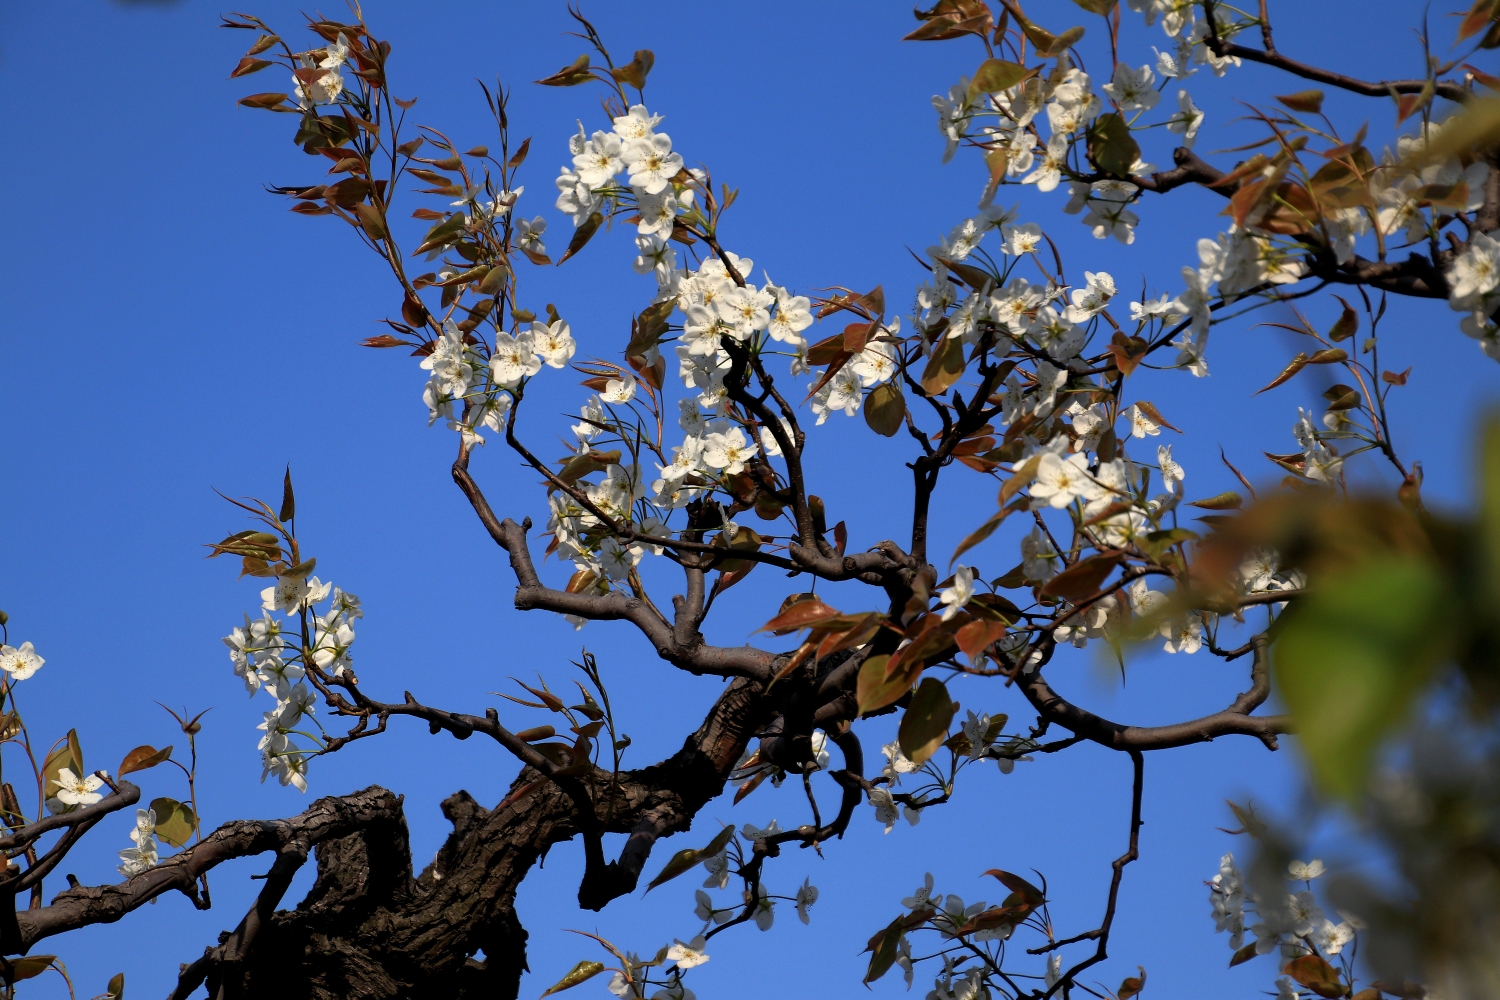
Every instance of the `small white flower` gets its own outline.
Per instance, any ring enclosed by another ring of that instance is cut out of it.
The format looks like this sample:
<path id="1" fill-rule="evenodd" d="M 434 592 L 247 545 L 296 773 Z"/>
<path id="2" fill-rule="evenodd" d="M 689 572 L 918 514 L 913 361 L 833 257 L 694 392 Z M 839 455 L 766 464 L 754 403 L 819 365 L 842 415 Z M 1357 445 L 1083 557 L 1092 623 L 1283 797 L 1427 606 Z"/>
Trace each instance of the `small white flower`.
<path id="1" fill-rule="evenodd" d="M 93 774 L 80 778 L 70 769 L 65 767 L 59 770 L 56 780 L 58 787 L 55 798 L 65 805 L 89 805 L 100 801 L 104 797 L 96 791 L 103 785 L 102 779 Z"/>
<path id="2" fill-rule="evenodd" d="M 19 648 L 6 645 L 0 646 L 0 670 L 5 671 L 13 681 L 26 680 L 42 667 L 45 661 L 36 654 L 32 642 L 26 641 Z"/>
<path id="3" fill-rule="evenodd" d="M 953 577 L 952 586 L 941 591 L 939 596 L 942 607 L 941 621 L 949 621 L 968 604 L 974 593 L 973 581 L 974 577 L 974 568 L 966 566 L 957 566 Z"/>
<path id="4" fill-rule="evenodd" d="M 1182 135 L 1184 146 L 1191 148 L 1195 142 L 1196 136 L 1205 116 L 1202 110 L 1196 107 L 1188 91 L 1184 89 L 1178 91 L 1179 111 L 1167 121 L 1168 131 Z"/>
<path id="5" fill-rule="evenodd" d="M 687 943 L 678 940 L 668 949 L 665 957 L 667 961 L 675 962 L 679 969 L 689 969 L 708 962 L 711 958 L 706 952 L 706 938 L 702 935 L 698 935 Z"/>
<path id="6" fill-rule="evenodd" d="M 819 892 L 817 888 L 810 885 L 810 879 L 805 879 L 803 884 L 796 892 L 796 907 L 799 918 L 805 925 L 810 923 L 808 910 L 818 900 Z"/>
<path id="7" fill-rule="evenodd" d="M 547 365 L 556 369 L 563 369 L 576 352 L 576 343 L 571 334 L 569 326 L 565 321 L 559 320 L 550 324 L 545 324 L 535 320 L 531 325 L 531 332 L 533 347 Z"/>
<path id="8" fill-rule="evenodd" d="M 1306 881 L 1318 878 L 1326 872 L 1326 868 L 1320 859 L 1315 858 L 1310 861 L 1292 860 L 1288 866 L 1288 876 L 1294 880 Z"/>
<path id="9" fill-rule="evenodd" d="M 1149 110 L 1157 104 L 1161 95 L 1154 89 L 1155 75 L 1149 65 L 1143 65 L 1138 69 L 1133 69 L 1124 62 L 1120 62 L 1116 66 L 1112 81 L 1101 88 L 1126 111 Z"/>
<path id="10" fill-rule="evenodd" d="M 638 383 L 634 377 L 622 373 L 620 378 L 612 378 L 607 380 L 605 389 L 600 393 L 600 398 L 603 402 L 620 405 L 627 403 L 634 397 Z"/>

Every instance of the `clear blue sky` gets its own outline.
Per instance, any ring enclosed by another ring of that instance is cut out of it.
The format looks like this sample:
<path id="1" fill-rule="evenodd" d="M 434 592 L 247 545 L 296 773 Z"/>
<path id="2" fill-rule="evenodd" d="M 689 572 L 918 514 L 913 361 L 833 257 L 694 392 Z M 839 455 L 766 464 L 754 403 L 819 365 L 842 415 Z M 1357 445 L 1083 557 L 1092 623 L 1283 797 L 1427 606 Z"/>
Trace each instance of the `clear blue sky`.
<path id="1" fill-rule="evenodd" d="M 46 741 L 76 725 L 91 766 L 112 766 L 135 744 L 183 742 L 154 700 L 211 711 L 201 741 L 204 823 L 295 814 L 312 798 L 380 783 L 404 795 L 419 868 L 448 831 L 436 804 L 459 787 L 493 805 L 518 769 L 502 752 L 396 721 L 389 734 L 314 763 L 310 795 L 257 782 L 259 702 L 248 702 L 218 639 L 258 603 L 258 586 L 197 547 L 245 525 L 214 493 L 274 495 L 288 461 L 298 481 L 300 533 L 323 576 L 362 596 L 367 609 L 355 653 L 368 690 L 473 712 L 498 703 L 508 724 L 534 724 L 490 693 L 536 671 L 563 685 L 582 642 L 599 655 L 638 766 L 673 752 L 715 695 L 719 682 L 673 674 L 627 626 L 592 625 L 579 635 L 558 618 L 512 610 L 510 573 L 448 477 L 453 435 L 426 427 L 415 360 L 356 347 L 400 303 L 380 265 L 334 220 L 299 218 L 261 186 L 316 181 L 322 169 L 289 143 L 292 120 L 234 106 L 242 94 L 285 86 L 279 72 L 226 81 L 250 36 L 218 30 L 209 4 L 0 4 L 0 87 L 6 95 L 0 226 L 6 582 L 0 592 L 14 638 L 33 641 L 48 665 L 23 688 L 32 730 Z M 617 52 L 653 47 L 658 59 L 646 94 L 678 150 L 742 191 L 722 230 L 724 244 L 795 289 L 882 284 L 903 308 L 922 273 L 909 257 L 973 211 L 983 168 L 967 155 L 944 167 L 929 99 L 979 63 L 977 46 L 897 42 L 914 24 L 905 3 L 767 2 L 751 5 L 592 4 L 586 8 Z M 1060 935 L 1096 926 L 1112 860 L 1124 847 L 1129 762 L 1088 744 L 1001 776 L 987 769 L 917 827 L 882 835 L 867 806 L 823 859 L 799 850 L 769 866 L 771 889 L 788 893 L 808 875 L 823 890 L 809 930 L 788 909 L 764 938 L 754 929 L 724 934 L 689 984 L 702 996 L 854 995 L 865 962 L 856 953 L 928 871 L 967 900 L 995 895 L 984 869 L 1040 870 L 1049 878 Z M 1228 972 L 1225 938 L 1213 934 L 1203 882 L 1227 847 L 1225 796 L 1287 804 L 1295 754 L 1230 739 L 1148 759 L 1142 860 L 1128 870 L 1105 984 L 1145 965 L 1156 997 L 1251 995 L 1272 980 L 1268 958 Z M 530 86 L 580 53 L 562 3 L 370 3 L 367 20 L 395 45 L 389 71 L 398 96 L 421 96 L 412 118 L 444 128 L 462 147 L 493 141 L 475 77 L 514 86 L 513 134 L 534 137 L 520 210 L 564 232 L 552 182 L 577 118 L 599 127 L 595 92 Z M 1243 323 L 1213 333 L 1210 379 L 1144 374 L 1142 393 L 1189 433 L 1175 445 L 1194 495 L 1231 488 L 1218 446 L 1259 479 L 1273 478 L 1259 451 L 1291 451 L 1296 409 L 1323 388 L 1311 377 L 1251 401 L 1295 349 L 1276 331 Z M 1395 417 L 1405 454 L 1424 461 L 1433 502 L 1463 502 L 1472 416 L 1500 388 L 1500 369 L 1460 335 L 1444 304 L 1392 301 L 1386 366 L 1416 366 Z M 166 994 L 178 968 L 240 920 L 269 861 L 253 858 L 216 869 L 211 913 L 170 897 L 121 921 L 51 941 L 88 997 L 123 969 L 134 997 Z M 584 914 L 573 901 L 583 862 L 577 845 L 561 845 L 523 885 L 517 911 L 531 934 L 529 997 L 593 949 L 561 928 L 593 929 L 640 952 L 694 932 L 691 879 Z M 1004 193 L 1059 242 L 1071 272 L 1110 270 L 1124 290 L 1180 291 L 1179 270 L 1222 225 L 1217 197 L 1195 188 L 1145 202 L 1136 247 L 1095 241 L 1055 196 Z M 1243 669 L 1202 655 L 1136 657 L 1125 689 L 1087 653 L 1057 663 L 1053 682 L 1091 708 L 1138 725 L 1177 721 L 1221 708 L 1246 682 Z M 1417 2 L 1273 3 L 1283 49 L 1370 78 L 1418 72 Z M 863 547 L 907 522 L 905 449 L 837 416 L 812 445 L 815 488 Z M 630 271 L 629 233 L 617 229 L 564 268 L 525 270 L 524 302 L 557 304 L 588 354 L 615 354 L 650 287 Z M 1243 142 L 1237 101 L 1301 88 L 1250 67 L 1188 82 L 1208 118 L 1197 148 L 1206 152 Z M 663 844 L 652 864 L 708 838 L 718 822 L 804 821 L 799 789 L 710 804 L 692 833 Z M 737 644 L 773 612 L 788 583 L 762 571 L 715 611 L 710 639 Z M 989 482 L 957 469 L 945 480 L 934 551 L 945 552 L 992 509 Z M 541 491 L 496 445 L 474 463 L 501 513 L 544 519 Z M 105 820 L 63 866 L 88 884 L 112 881 L 130 818 Z M 546 441 L 583 396 L 570 378 L 552 372 L 532 438 Z M 964 705 L 1028 718 L 1016 693 L 971 683 L 956 690 Z M 1328 107 L 1387 133 L 1392 106 L 1331 96 Z M 1139 64 L 1164 37 L 1127 16 L 1125 51 Z M 1057 28 L 1083 19 L 1067 0 L 1033 0 L 1032 15 Z M 298 4 L 271 0 L 251 10 L 300 38 Z M 997 574 L 1016 562 L 1014 531 L 974 553 Z M 181 793 L 164 769 L 140 776 L 147 796 Z M 1147 158 L 1166 164 L 1170 148 L 1158 132 L 1144 142 Z M 868 755 L 889 737 L 890 719 L 869 727 Z M 64 996 L 54 977 L 27 987 L 33 997 Z M 1319 301 L 1308 308 L 1324 328 L 1336 311 Z M 900 993 L 896 975 L 874 993 Z M 870 599 L 839 590 L 851 608 Z"/>

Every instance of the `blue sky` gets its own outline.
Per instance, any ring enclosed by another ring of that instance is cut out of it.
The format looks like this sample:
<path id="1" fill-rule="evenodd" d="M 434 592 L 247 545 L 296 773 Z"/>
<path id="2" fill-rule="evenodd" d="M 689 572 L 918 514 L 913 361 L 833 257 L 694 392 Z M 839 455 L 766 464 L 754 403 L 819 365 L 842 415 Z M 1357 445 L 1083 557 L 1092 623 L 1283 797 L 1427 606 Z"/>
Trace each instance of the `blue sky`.
<path id="1" fill-rule="evenodd" d="M 310 795 L 258 781 L 259 702 L 248 702 L 218 640 L 258 603 L 258 586 L 198 547 L 245 525 L 211 490 L 274 497 L 288 462 L 299 486 L 299 533 L 323 576 L 362 596 L 367 609 L 355 653 L 368 690 L 474 713 L 495 704 L 513 729 L 541 722 L 489 694 L 536 672 L 563 685 L 582 644 L 598 655 L 638 766 L 672 753 L 716 694 L 719 681 L 675 675 L 625 624 L 574 631 L 558 618 L 514 611 L 507 567 L 451 484 L 452 434 L 427 427 L 416 360 L 355 346 L 400 304 L 379 264 L 335 220 L 296 217 L 262 185 L 316 182 L 323 168 L 291 145 L 291 119 L 235 107 L 240 95 L 284 86 L 278 72 L 225 80 L 251 36 L 219 30 L 208 4 L 34 4 L 0 3 L 0 86 L 9 97 L 0 178 L 9 194 L 0 221 L 4 452 L 8 571 L 0 595 L 15 640 L 33 640 L 48 664 L 23 690 L 32 731 L 45 742 L 77 726 L 91 766 L 110 766 L 137 743 L 183 743 L 156 700 L 210 712 L 200 742 L 204 823 L 295 814 L 312 798 L 380 783 L 404 795 L 416 864 L 423 865 L 448 831 L 436 804 L 459 787 L 493 805 L 518 768 L 497 749 L 403 725 L 314 765 Z M 624 2 L 585 8 L 618 54 L 649 46 L 657 57 L 646 96 L 678 150 L 742 192 L 720 231 L 726 245 L 795 290 L 880 284 L 902 309 L 923 274 L 910 258 L 972 212 L 984 178 L 973 156 L 944 165 L 929 99 L 980 62 L 977 45 L 899 43 L 914 24 L 904 3 L 767 3 L 687 9 Z M 793 992 L 850 995 L 865 966 L 857 952 L 927 872 L 969 901 L 994 891 L 979 874 L 992 866 L 1047 875 L 1062 936 L 1094 928 L 1127 826 L 1129 760 L 1086 744 L 1002 776 L 987 769 L 959 788 L 957 801 L 885 836 L 864 807 L 844 841 L 779 859 L 767 873 L 773 891 L 789 893 L 808 875 L 823 893 L 807 929 L 787 910 L 764 938 L 754 929 L 725 934 L 689 982 L 701 997 Z M 1213 935 L 1203 882 L 1228 848 L 1226 796 L 1290 805 L 1296 753 L 1233 738 L 1148 759 L 1142 859 L 1128 870 L 1104 984 L 1146 966 L 1156 995 L 1247 995 L 1271 983 L 1269 959 L 1228 971 L 1225 938 Z M 567 231 L 551 185 L 576 119 L 601 127 L 596 91 L 530 86 L 582 52 L 562 3 L 371 3 L 366 18 L 394 47 L 389 70 L 397 96 L 420 96 L 411 119 L 443 128 L 461 147 L 494 141 L 476 78 L 512 86 L 512 134 L 534 137 L 519 212 L 546 216 L 555 248 Z M 1248 320 L 1214 330 L 1208 378 L 1145 372 L 1138 390 L 1188 433 L 1172 442 L 1196 496 L 1234 487 L 1218 447 L 1257 480 L 1275 480 L 1260 451 L 1292 451 L 1291 424 L 1323 387 L 1312 374 L 1251 400 L 1299 347 Z M 1384 324 L 1384 366 L 1415 369 L 1395 411 L 1399 447 L 1425 464 L 1430 503 L 1464 504 L 1472 421 L 1500 380 L 1443 304 L 1393 300 Z M 122 969 L 135 996 L 167 993 L 178 968 L 241 918 L 269 862 L 253 858 L 216 869 L 211 913 L 170 897 L 121 921 L 50 941 L 87 997 Z M 582 852 L 562 844 L 523 885 L 517 911 L 531 934 L 527 995 L 536 995 L 593 947 L 562 928 L 596 931 L 642 953 L 695 931 L 690 877 L 590 914 L 575 908 Z M 1145 202 L 1136 246 L 1095 241 L 1054 195 L 1003 192 L 1057 239 L 1071 275 L 1106 269 L 1125 291 L 1178 292 L 1197 239 L 1219 231 L 1221 199 L 1195 187 Z M 1125 684 L 1085 652 L 1052 667 L 1054 685 L 1106 716 L 1148 726 L 1220 709 L 1247 682 L 1240 663 L 1140 653 Z M 909 517 L 904 447 L 836 416 L 811 445 L 814 486 L 859 547 L 898 533 Z M 1408 76 L 1420 68 L 1414 2 L 1273 4 L 1282 48 L 1360 76 Z M 615 355 L 652 288 L 630 270 L 630 234 L 617 228 L 563 268 L 523 270 L 523 303 L 556 303 L 588 354 Z M 1203 71 L 1187 83 L 1208 118 L 1197 147 L 1206 154 L 1252 136 L 1236 103 L 1302 87 L 1249 66 L 1218 80 Z M 727 823 L 803 822 L 801 792 L 790 786 L 708 806 L 691 834 L 665 842 L 651 868 Z M 945 552 L 993 509 L 990 481 L 955 468 L 942 484 L 933 551 Z M 773 612 L 790 584 L 761 571 L 714 611 L 709 638 L 736 645 Z M 545 517 L 541 491 L 496 445 L 475 458 L 476 474 L 503 515 Z M 104 821 L 63 866 L 88 884 L 112 881 L 130 819 Z M 548 442 L 585 394 L 567 375 L 550 373 L 532 409 L 532 440 Z M 1329 95 L 1334 118 L 1389 135 L 1391 104 Z M 1029 719 L 1019 694 L 971 682 L 954 687 L 964 706 Z M 1015 564 L 1018 530 L 1000 533 L 972 556 L 995 575 Z M 1138 65 L 1164 37 L 1127 16 L 1123 51 Z M 278 0 L 252 9 L 290 37 L 300 37 L 298 5 Z M 1035 0 L 1032 16 L 1057 29 L 1083 20 L 1073 3 Z M 160 769 L 140 776 L 147 797 L 182 793 Z M 1148 159 L 1168 163 L 1170 148 L 1159 131 L 1142 140 Z M 867 755 L 894 733 L 889 718 L 868 725 Z M 1325 329 L 1338 307 L 1314 298 L 1306 310 Z M 833 591 L 840 606 L 864 607 L 870 599 L 847 586 Z M 34 997 L 63 996 L 61 983 L 45 978 L 28 989 Z M 899 994 L 895 975 L 874 993 Z"/>

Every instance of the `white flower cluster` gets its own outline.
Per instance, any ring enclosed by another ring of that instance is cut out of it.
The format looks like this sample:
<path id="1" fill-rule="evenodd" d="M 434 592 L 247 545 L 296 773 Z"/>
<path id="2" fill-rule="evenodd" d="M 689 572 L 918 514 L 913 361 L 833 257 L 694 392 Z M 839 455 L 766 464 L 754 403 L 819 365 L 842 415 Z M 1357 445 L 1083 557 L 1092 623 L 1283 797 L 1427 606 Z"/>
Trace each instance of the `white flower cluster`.
<path id="1" fill-rule="evenodd" d="M 730 875 L 730 849 L 727 844 L 723 850 L 701 862 L 709 875 L 703 883 L 703 888 L 695 891 L 695 916 L 704 922 L 704 934 L 712 925 L 726 923 L 748 905 L 753 905 L 753 920 L 760 930 L 767 931 L 774 925 L 776 901 L 787 898 L 773 896 L 762 882 L 758 882 L 753 900 L 747 889 L 739 902 L 725 907 L 716 907 L 712 898 L 704 889 L 726 889 Z M 807 878 L 790 899 L 794 904 L 800 922 L 810 924 L 810 907 L 819 899 L 819 891 Z M 782 832 L 779 823 L 774 818 L 764 829 L 746 823 L 739 834 L 748 843 L 753 844 Z"/>
<path id="2" fill-rule="evenodd" d="M 118 867 L 119 872 L 128 878 L 139 874 L 156 865 L 159 861 L 157 844 L 154 836 L 157 819 L 154 809 L 137 809 L 136 823 L 130 834 L 130 839 L 136 846 L 119 851 L 121 863 Z"/>
<path id="3" fill-rule="evenodd" d="M 670 136 L 654 131 L 662 116 L 650 114 L 643 105 L 633 105 L 625 115 L 613 119 L 612 132 L 596 131 L 589 137 L 580 122 L 578 134 L 570 140 L 573 168 L 564 167 L 556 181 L 559 192 L 557 208 L 572 217 L 575 227 L 583 225 L 595 212 L 604 212 L 628 196 L 641 216 L 638 226 L 641 235 L 665 238 L 671 234 L 678 210 L 691 206 L 694 193 L 691 185 L 678 179 L 683 170 L 683 156 L 673 151 Z M 628 186 L 622 186 L 615 180 L 622 171 L 628 174 Z"/>
<path id="4" fill-rule="evenodd" d="M 989 94 L 970 94 L 970 78 L 962 77 L 945 96 L 932 97 L 945 143 L 943 162 L 951 160 L 961 142 L 967 138 L 1004 157 L 1003 175 L 1050 193 L 1058 187 L 1065 174 L 1078 175 L 1068 167 L 1070 154 L 1105 108 L 1087 73 L 1072 65 L 1070 57 L 1063 52 L 1050 72 L 1023 80 L 1007 90 Z M 1158 105 L 1157 75 L 1181 79 L 1197 71 L 1187 68 L 1189 62 L 1210 63 L 1220 75 L 1223 69 L 1202 42 L 1190 5 L 1164 23 L 1178 43 L 1178 54 L 1158 53 L 1157 68 L 1118 63 L 1111 81 L 1100 88 L 1134 128 L 1139 117 Z M 1100 239 L 1112 236 L 1124 244 L 1132 244 L 1139 217 L 1128 207 L 1139 196 L 1140 186 L 1121 179 L 1092 182 L 1069 181 L 1070 199 L 1065 211 L 1073 215 L 1087 208 L 1083 221 Z M 1178 90 L 1178 110 L 1162 123 L 1191 148 L 1205 117 L 1186 89 Z M 1149 174 L 1155 167 L 1138 159 L 1127 171 L 1132 175 Z M 1050 136 L 1041 143 L 1037 123 L 1045 118 Z M 986 208 L 998 185 L 990 184 L 980 205 Z"/>
<path id="5" fill-rule="evenodd" d="M 466 444 L 484 444 L 483 428 L 502 433 L 505 417 L 514 402 L 511 394 L 524 381 L 539 372 L 544 364 L 557 370 L 565 367 L 577 349 L 568 324 L 560 319 L 549 323 L 532 321 L 528 330 L 519 334 L 497 333 L 493 347 L 486 352 L 481 344 L 466 337 L 451 320 L 444 323 L 444 332 L 419 366 L 432 373 L 422 395 L 429 412 L 429 427 L 440 418 L 446 419 L 448 428 L 461 433 Z M 455 404 L 463 404 L 465 409 L 456 415 Z"/>
<path id="6" fill-rule="evenodd" d="M 294 72 L 293 77 L 295 102 L 304 111 L 310 110 L 316 105 L 329 105 L 335 103 L 343 92 L 345 84 L 342 68 L 349 56 L 349 43 L 344 33 L 340 32 L 335 42 L 323 48 L 300 53 L 297 57 L 304 75 L 313 76 L 308 71 L 318 69 L 325 71 L 304 85 L 303 78 Z"/>
<path id="7" fill-rule="evenodd" d="M 317 742 L 318 738 L 295 728 L 315 711 L 315 692 L 304 682 L 309 661 L 337 678 L 353 666 L 349 651 L 355 638 L 352 622 L 364 616 L 358 597 L 320 580 L 282 575 L 273 586 L 262 591 L 262 617 L 253 621 L 246 614 L 244 626 L 235 628 L 222 641 L 228 647 L 235 674 L 242 679 L 251 695 L 263 689 L 277 702 L 258 728 L 265 732 L 259 743 L 263 764 L 262 780 L 274 773 L 282 785 L 292 785 L 306 792 L 307 752 L 291 741 L 290 735 L 305 735 Z M 300 627 L 289 627 L 272 613 L 279 612 L 304 617 L 312 641 L 309 647 L 302 649 Z M 327 601 L 327 609 L 320 613 L 314 607 Z"/>
<path id="8" fill-rule="evenodd" d="M 1322 434 L 1313 423 L 1309 412 L 1299 407 L 1299 419 L 1293 428 L 1293 434 L 1303 451 L 1303 473 L 1307 478 L 1330 484 L 1336 481 L 1341 474 L 1343 461 L 1322 439 Z M 1324 417 L 1332 430 L 1336 427 L 1341 416 L 1341 411 L 1331 411 Z"/>
<path id="9" fill-rule="evenodd" d="M 1305 882 L 1308 888 L 1273 899 L 1260 899 L 1250 890 L 1231 853 L 1226 853 L 1221 860 L 1219 871 L 1208 883 L 1213 917 L 1217 932 L 1229 932 L 1229 947 L 1236 952 L 1244 946 L 1247 929 L 1254 937 L 1255 954 L 1266 954 L 1279 949 L 1282 959 L 1293 959 L 1310 953 L 1310 945 L 1328 959 L 1337 955 L 1355 939 L 1359 923 L 1343 913 L 1339 924 L 1329 920 L 1311 892 L 1311 882 L 1326 872 L 1322 862 L 1316 859 L 1309 862 L 1293 861 L 1286 872 L 1289 879 Z M 1256 923 L 1246 924 L 1250 918 L 1258 918 Z"/>

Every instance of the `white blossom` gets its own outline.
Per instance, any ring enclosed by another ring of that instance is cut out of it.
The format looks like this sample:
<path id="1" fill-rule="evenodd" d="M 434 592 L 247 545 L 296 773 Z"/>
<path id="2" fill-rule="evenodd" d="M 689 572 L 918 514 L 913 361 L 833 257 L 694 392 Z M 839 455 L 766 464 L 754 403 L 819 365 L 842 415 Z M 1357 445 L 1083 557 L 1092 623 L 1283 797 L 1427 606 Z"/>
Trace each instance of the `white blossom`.
<path id="1" fill-rule="evenodd" d="M 32 642 L 26 641 L 19 648 L 8 645 L 0 645 L 0 667 L 14 682 L 27 679 L 43 666 L 45 660 L 36 654 Z"/>

